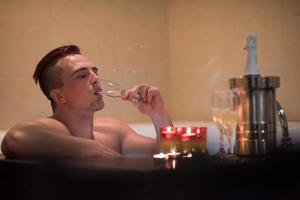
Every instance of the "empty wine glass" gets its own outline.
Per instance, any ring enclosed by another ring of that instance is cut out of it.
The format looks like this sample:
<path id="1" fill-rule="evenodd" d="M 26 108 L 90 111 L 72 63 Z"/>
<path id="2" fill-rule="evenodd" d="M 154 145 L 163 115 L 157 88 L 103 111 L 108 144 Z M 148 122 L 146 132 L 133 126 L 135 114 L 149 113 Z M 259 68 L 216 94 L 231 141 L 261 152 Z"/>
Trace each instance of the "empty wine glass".
<path id="1" fill-rule="evenodd" d="M 219 135 L 220 142 L 219 140 L 219 150 L 218 154 L 221 155 L 229 155 L 234 153 L 234 144 L 237 122 L 237 111 L 236 113 L 237 97 L 229 90 L 226 90 L 222 91 L 215 91 L 212 93 L 211 104 L 212 118 L 214 122 L 219 130 L 220 134 Z M 226 137 L 226 141 L 224 141 L 224 137 Z"/>

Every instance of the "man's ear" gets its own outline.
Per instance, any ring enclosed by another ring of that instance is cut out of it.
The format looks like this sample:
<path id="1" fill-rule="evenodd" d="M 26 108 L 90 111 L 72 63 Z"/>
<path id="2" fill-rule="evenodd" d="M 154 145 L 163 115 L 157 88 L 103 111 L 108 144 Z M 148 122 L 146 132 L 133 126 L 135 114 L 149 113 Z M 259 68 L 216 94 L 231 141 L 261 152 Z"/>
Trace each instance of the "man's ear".
<path id="1" fill-rule="evenodd" d="M 66 102 L 66 101 L 63 94 L 62 93 L 60 89 L 61 88 L 56 88 L 58 89 L 53 89 L 50 91 L 50 95 L 52 98 L 56 103 L 57 104 L 61 104 Z"/>

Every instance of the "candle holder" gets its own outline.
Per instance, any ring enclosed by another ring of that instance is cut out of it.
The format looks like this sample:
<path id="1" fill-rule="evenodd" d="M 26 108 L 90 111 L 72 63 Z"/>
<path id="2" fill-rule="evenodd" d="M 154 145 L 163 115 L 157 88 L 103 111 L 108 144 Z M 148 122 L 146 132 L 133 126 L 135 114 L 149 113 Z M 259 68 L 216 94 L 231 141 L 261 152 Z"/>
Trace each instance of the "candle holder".
<path id="1" fill-rule="evenodd" d="M 207 152 L 206 145 L 207 147 L 207 140 L 206 136 L 207 128 L 205 127 L 187 127 L 184 129 L 185 131 L 182 135 L 182 147 L 183 151 L 182 151 L 186 158 L 189 154 L 195 155 L 199 155 L 206 154 Z"/>
<path id="2" fill-rule="evenodd" d="M 207 127 L 204 127 L 194 126 L 192 127 L 164 127 L 160 129 L 160 151 L 165 154 L 170 154 L 170 152 L 177 152 L 183 154 L 179 156 L 187 157 L 191 157 L 186 155 L 197 155 L 206 154 L 207 152 L 206 148 L 207 144 L 207 139 L 206 135 L 207 131 Z"/>
<path id="3" fill-rule="evenodd" d="M 206 149 L 207 143 L 207 136 L 206 138 L 207 128 L 205 127 L 196 127 L 195 130 L 196 135 L 195 135 L 193 143 L 193 153 L 197 155 L 206 154 L 207 152 L 207 147 Z"/>
<path id="4" fill-rule="evenodd" d="M 184 156 L 185 155 L 187 155 L 193 152 L 194 146 L 194 139 L 196 134 L 195 131 L 195 127 L 186 127 L 184 132 L 181 136 L 182 148 Z"/>
<path id="5" fill-rule="evenodd" d="M 160 129 L 160 151 L 164 153 L 168 153 L 172 151 L 173 150 L 178 151 L 180 144 L 178 138 L 177 131 L 175 127 L 164 127 Z"/>
<path id="6" fill-rule="evenodd" d="M 169 159 L 176 159 L 180 157 L 181 155 L 181 153 L 177 152 L 174 150 L 171 151 L 171 152 L 167 154 Z"/>

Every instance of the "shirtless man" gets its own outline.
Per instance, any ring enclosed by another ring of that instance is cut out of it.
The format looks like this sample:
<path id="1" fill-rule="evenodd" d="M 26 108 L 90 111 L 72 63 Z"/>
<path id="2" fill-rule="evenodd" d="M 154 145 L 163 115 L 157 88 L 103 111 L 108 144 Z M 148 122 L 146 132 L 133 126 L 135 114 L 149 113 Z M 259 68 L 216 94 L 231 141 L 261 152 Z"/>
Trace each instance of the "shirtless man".
<path id="1" fill-rule="evenodd" d="M 149 156 L 158 151 L 158 142 L 153 139 L 139 135 L 127 125 L 118 120 L 109 118 L 94 119 L 94 113 L 104 107 L 103 98 L 101 94 L 101 82 L 99 79 L 98 68 L 87 58 L 81 55 L 80 50 L 76 45 L 67 45 L 55 49 L 50 52 L 41 60 L 37 66 L 33 76 L 34 80 L 39 83 L 41 89 L 46 96 L 51 102 L 53 112 L 53 116 L 38 119 L 16 125 L 9 130 L 3 140 L 1 147 L 2 151 L 6 157 L 10 158 L 65 157 L 87 157 L 91 156 L 111 158 L 116 158 L 124 156 Z M 149 116 L 153 122 L 158 136 L 159 132 L 159 127 L 172 126 L 172 123 L 167 112 L 162 98 L 158 89 L 144 84 L 140 84 L 123 93 L 121 99 L 127 101 L 135 101 L 138 93 L 140 98 L 136 104 L 137 108 L 143 113 Z"/>

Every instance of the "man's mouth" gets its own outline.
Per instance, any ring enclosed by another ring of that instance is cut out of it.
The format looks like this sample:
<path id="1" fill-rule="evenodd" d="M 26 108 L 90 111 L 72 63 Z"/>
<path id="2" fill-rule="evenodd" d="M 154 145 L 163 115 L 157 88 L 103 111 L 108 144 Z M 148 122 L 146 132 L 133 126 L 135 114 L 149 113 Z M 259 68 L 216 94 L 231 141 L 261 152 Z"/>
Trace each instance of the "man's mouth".
<path id="1" fill-rule="evenodd" d="M 102 89 L 101 88 L 97 88 L 94 92 L 95 97 L 96 96 L 98 96 L 102 95 Z"/>

